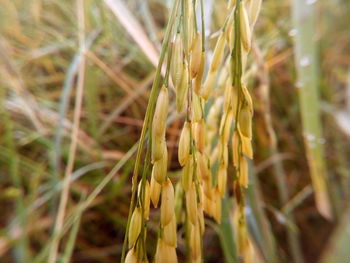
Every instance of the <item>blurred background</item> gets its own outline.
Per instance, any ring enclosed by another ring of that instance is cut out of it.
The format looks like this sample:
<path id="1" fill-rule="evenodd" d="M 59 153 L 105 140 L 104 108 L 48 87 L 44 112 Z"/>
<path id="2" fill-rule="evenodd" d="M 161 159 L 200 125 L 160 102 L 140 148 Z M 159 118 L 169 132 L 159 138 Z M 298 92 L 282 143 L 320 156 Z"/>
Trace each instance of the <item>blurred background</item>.
<path id="1" fill-rule="evenodd" d="M 59 262 L 119 262 L 125 230 L 131 193 L 131 174 L 134 163 L 135 146 L 139 137 L 172 0 L 109 0 L 101 1 L 37 0 L 0 0 L 0 247 L 0 262 L 46 262 L 49 245 L 53 238 L 52 232 L 65 173 L 70 172 L 71 178 L 65 218 L 61 234 Z M 271 262 L 269 255 L 278 262 L 316 262 L 350 262 L 350 253 L 347 249 L 350 239 L 350 212 L 348 205 L 350 190 L 350 33 L 349 24 L 350 2 L 346 0 L 298 0 L 282 1 L 264 0 L 254 35 L 254 51 L 249 55 L 254 72 L 249 82 L 255 104 L 254 127 L 254 161 L 251 165 L 251 184 L 247 191 L 247 212 L 250 232 L 262 255 L 258 262 Z M 216 225 L 208 218 L 204 241 L 204 262 L 238 262 L 228 256 L 231 249 L 226 237 L 224 225 Z M 327 186 L 332 204 L 332 217 L 319 214 L 321 202 L 316 206 L 311 178 L 313 165 L 321 167 L 322 175 L 327 177 Z M 206 34 L 210 40 L 224 23 L 227 0 L 206 0 L 204 4 L 206 17 Z M 171 175 L 176 180 L 180 170 L 176 155 L 179 133 L 184 117 L 173 112 L 167 132 Z M 153 255 L 155 251 L 157 220 L 149 222 L 149 254 Z M 310 6 L 312 23 L 297 20 L 305 13 L 304 6 Z M 184 262 L 184 240 L 179 240 L 179 262 Z M 311 134 L 308 124 L 320 119 L 321 124 L 310 127 L 318 136 Z M 303 68 L 311 63 L 312 79 Z M 312 51 L 310 57 L 303 57 L 303 47 Z M 230 223 L 230 215 L 224 215 L 225 223 Z M 159 212 L 155 210 L 151 218 L 157 218 Z M 312 88 L 307 88 L 304 82 L 305 78 Z M 312 143 L 316 144 L 317 152 L 313 151 Z M 81 111 L 74 108 L 81 103 Z"/>

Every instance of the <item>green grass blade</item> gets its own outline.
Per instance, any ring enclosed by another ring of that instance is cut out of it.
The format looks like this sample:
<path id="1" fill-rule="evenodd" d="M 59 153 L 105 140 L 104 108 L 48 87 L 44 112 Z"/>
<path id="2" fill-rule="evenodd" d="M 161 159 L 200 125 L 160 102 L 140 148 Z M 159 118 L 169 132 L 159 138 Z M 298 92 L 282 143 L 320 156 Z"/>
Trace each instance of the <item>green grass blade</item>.
<path id="1" fill-rule="evenodd" d="M 309 4 L 304 0 L 293 0 L 292 8 L 294 28 L 297 33 L 294 38 L 295 63 L 297 74 L 297 81 L 296 86 L 298 89 L 304 140 L 311 177 L 315 193 L 316 204 L 319 211 L 325 218 L 332 218 L 333 213 L 327 188 L 328 182 L 327 178 L 326 165 L 324 157 L 324 151 L 322 143 L 322 127 L 320 119 L 318 68 L 319 67 L 317 55 L 318 47 L 315 34 L 316 30 L 316 20 L 315 3 Z"/>

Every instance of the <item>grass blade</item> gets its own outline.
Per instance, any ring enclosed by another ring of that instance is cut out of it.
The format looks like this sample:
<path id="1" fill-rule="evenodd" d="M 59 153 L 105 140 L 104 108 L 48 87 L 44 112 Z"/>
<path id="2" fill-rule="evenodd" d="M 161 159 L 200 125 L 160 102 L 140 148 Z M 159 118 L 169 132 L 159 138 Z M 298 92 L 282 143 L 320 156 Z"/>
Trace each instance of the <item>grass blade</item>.
<path id="1" fill-rule="evenodd" d="M 333 213 L 329 195 L 327 188 L 328 182 L 327 178 L 326 165 L 324 157 L 324 151 L 322 143 L 322 128 L 320 118 L 318 71 L 318 64 L 317 53 L 318 47 L 315 34 L 316 30 L 316 20 L 315 3 L 309 4 L 303 0 L 292 0 L 293 5 L 292 8 L 294 28 L 297 33 L 294 38 L 295 44 L 295 62 L 297 73 L 297 81 L 296 86 L 298 90 L 301 113 L 304 140 L 312 183 L 315 190 L 315 199 L 318 210 L 324 217 L 329 219 L 333 217 Z"/>

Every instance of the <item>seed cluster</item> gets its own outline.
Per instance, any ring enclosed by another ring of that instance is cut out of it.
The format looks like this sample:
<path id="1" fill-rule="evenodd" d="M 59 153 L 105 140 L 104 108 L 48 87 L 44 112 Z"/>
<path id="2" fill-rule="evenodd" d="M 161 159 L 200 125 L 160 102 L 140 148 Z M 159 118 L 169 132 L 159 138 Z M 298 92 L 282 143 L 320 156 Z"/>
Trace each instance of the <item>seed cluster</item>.
<path id="1" fill-rule="evenodd" d="M 248 184 L 248 159 L 253 159 L 252 136 L 253 103 L 243 79 L 248 54 L 251 47 L 252 31 L 260 10 L 261 0 L 231 0 L 228 4 L 228 14 L 225 22 L 219 33 L 209 66 L 206 69 L 206 58 L 203 10 L 203 3 L 195 0 L 177 0 L 174 6 L 176 18 L 171 26 L 171 38 L 167 44 L 167 72 L 154 104 L 150 126 L 148 130 L 149 142 L 144 166 L 152 165 L 152 173 L 148 177 L 146 168 L 138 186 L 136 203 L 131 205 L 133 211 L 129 221 L 128 236 L 129 251 L 124 262 L 147 262 L 146 243 L 147 226 L 146 222 L 149 218 L 150 202 L 157 209 L 160 200 L 160 218 L 157 245 L 154 262 L 177 262 L 176 248 L 177 244 L 177 224 L 183 225 L 188 247 L 188 255 L 190 262 L 202 262 L 202 236 L 205 228 L 204 213 L 213 218 L 217 223 L 221 223 L 221 200 L 226 194 L 228 179 L 232 179 L 233 189 L 236 202 L 234 221 L 237 231 L 237 242 L 240 253 L 245 262 L 252 254 L 252 247 L 248 235 L 244 210 L 244 197 L 242 191 Z M 175 109 L 186 116 L 179 139 L 178 150 L 178 160 L 182 169 L 181 178 L 175 188 L 167 174 L 168 166 L 168 153 L 166 139 L 166 126 L 168 111 L 170 82 L 174 87 L 176 96 Z M 228 174 L 231 159 L 235 172 Z M 202 21 L 201 33 L 197 24 L 198 21 Z M 199 12 L 201 19 L 196 19 Z"/>

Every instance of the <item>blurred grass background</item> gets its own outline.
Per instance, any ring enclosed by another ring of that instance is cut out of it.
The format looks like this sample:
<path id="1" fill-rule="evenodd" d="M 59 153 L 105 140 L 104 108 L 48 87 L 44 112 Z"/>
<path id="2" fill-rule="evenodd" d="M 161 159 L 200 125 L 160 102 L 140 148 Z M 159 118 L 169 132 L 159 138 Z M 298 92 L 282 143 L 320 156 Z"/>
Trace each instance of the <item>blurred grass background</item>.
<path id="1" fill-rule="evenodd" d="M 171 2 L 163 0 L 128 0 L 84 1 L 86 53 L 80 52 L 77 7 L 75 1 L 13 0 L 0 0 L 0 208 L 0 262 L 44 262 L 50 242 L 66 165 L 69 158 L 78 71 L 84 55 L 85 61 L 83 104 L 77 138 L 77 148 L 61 245 L 59 262 L 119 262 L 131 193 L 130 174 L 134 162 L 133 155 L 142 124 Z M 317 71 L 316 100 L 320 106 L 321 134 L 316 143 L 324 147 L 324 157 L 320 159 L 329 180 L 327 185 L 334 205 L 334 219 L 329 221 L 320 215 L 315 204 L 304 140 L 315 140 L 305 133 L 302 117 L 309 109 L 299 105 L 299 96 L 303 87 L 296 74 L 304 64 L 295 60 L 296 35 L 300 32 L 292 18 L 292 7 L 297 13 L 295 1 L 279 1 L 265 0 L 256 29 L 254 53 L 251 57 L 258 73 L 251 81 L 255 104 L 254 129 L 254 182 L 248 190 L 249 202 L 247 208 L 252 234 L 265 259 L 276 255 L 277 262 L 296 262 L 290 242 L 295 242 L 305 262 L 349 262 L 349 252 L 344 244 L 349 243 L 347 203 L 350 191 L 349 143 L 350 129 L 350 42 L 349 21 L 350 3 L 345 0 L 315 1 L 309 0 L 304 2 L 315 7 L 316 22 L 312 31 L 318 45 L 313 48 L 315 59 L 311 61 Z M 217 262 L 230 240 L 222 236 L 222 228 L 213 227 L 206 230 L 204 242 L 205 262 Z M 176 156 L 181 116 L 172 113 L 171 122 L 167 134 L 172 175 L 176 177 L 179 168 Z M 223 23 L 226 1 L 209 1 L 205 2 L 208 35 L 214 33 Z M 157 223 L 154 219 L 149 225 L 154 231 L 149 233 L 150 254 L 154 253 Z M 180 241 L 178 252 L 180 259 L 185 246 Z M 271 143 L 271 136 L 276 136 L 276 144 Z M 151 217 L 158 217 L 156 210 Z"/>

